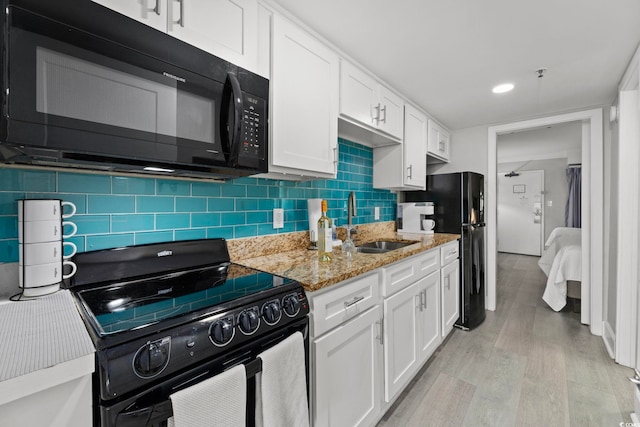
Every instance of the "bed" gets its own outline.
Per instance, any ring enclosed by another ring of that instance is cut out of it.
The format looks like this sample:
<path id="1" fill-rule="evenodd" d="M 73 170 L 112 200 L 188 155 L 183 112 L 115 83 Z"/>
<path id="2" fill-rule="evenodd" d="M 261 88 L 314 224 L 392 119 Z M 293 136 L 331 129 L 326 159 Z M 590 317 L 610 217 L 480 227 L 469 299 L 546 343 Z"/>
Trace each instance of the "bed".
<path id="1" fill-rule="evenodd" d="M 543 296 L 543 300 L 555 311 L 560 311 L 566 304 L 567 296 L 580 299 L 580 287 L 582 266 L 581 229 L 577 228 L 558 227 L 554 229 L 545 243 L 545 249 L 538 264 L 548 277 L 547 282 Z"/>

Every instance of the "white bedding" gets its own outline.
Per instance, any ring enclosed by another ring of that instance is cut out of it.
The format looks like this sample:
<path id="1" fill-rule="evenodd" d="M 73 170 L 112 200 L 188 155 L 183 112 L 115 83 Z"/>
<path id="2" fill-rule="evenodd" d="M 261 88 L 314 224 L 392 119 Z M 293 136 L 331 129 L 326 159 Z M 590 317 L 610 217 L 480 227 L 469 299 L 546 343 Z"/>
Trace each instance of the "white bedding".
<path id="1" fill-rule="evenodd" d="M 566 305 L 567 281 L 581 281 L 581 262 L 582 258 L 581 243 L 581 229 L 560 227 L 554 230 L 545 244 L 546 248 L 538 264 L 548 277 L 543 299 L 553 310 L 559 311 Z"/>

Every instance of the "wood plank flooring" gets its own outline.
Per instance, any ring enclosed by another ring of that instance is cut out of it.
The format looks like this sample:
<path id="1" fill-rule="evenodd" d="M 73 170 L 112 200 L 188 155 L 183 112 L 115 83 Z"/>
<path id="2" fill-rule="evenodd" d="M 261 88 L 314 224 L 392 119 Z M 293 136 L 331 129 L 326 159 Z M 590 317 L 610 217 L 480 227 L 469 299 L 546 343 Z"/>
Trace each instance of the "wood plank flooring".
<path id="1" fill-rule="evenodd" d="M 626 377 L 633 375 L 631 369 L 618 365 L 608 356 L 601 337 L 593 336 L 570 304 L 560 312 L 553 311 L 541 300 L 547 278 L 537 265 L 538 257 L 500 253 L 498 258 L 497 311 L 487 311 L 487 317 L 481 326 L 469 332 L 455 330 L 431 358 L 379 423 L 377 427 L 432 426 L 535 426 L 616 427 L 622 422 L 631 422 L 630 415 L 633 411 L 632 388 Z"/>

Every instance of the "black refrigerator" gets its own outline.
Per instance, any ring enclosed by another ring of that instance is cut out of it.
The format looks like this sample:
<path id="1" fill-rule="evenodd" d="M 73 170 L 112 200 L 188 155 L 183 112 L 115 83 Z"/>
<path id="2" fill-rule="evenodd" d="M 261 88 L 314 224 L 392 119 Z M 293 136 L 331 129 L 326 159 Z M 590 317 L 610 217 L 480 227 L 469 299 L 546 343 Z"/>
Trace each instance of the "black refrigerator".
<path id="1" fill-rule="evenodd" d="M 460 317 L 456 323 L 457 327 L 468 330 L 478 326 L 485 318 L 485 290 L 484 239 L 485 233 L 484 210 L 484 176 L 473 172 L 461 172 L 448 174 L 430 175 L 426 176 L 426 191 L 412 191 L 404 192 L 404 202 L 429 201 L 434 203 L 435 232 L 460 234 L 460 273 L 461 280 Z"/>

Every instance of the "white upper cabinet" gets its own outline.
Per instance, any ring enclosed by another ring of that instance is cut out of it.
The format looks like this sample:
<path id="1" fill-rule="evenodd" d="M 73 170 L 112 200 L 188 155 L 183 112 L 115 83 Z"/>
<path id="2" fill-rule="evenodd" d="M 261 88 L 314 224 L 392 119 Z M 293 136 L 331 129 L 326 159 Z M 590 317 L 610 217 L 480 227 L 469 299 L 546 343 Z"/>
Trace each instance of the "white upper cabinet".
<path id="1" fill-rule="evenodd" d="M 427 160 L 426 156 L 427 144 L 427 117 L 422 113 L 410 105 L 404 105 L 404 142 L 398 145 L 379 147 L 374 148 L 374 169 L 373 184 L 374 188 L 383 188 L 395 190 L 424 190 L 426 183 L 426 168 Z"/>
<path id="2" fill-rule="evenodd" d="M 181 40 L 253 72 L 257 72 L 258 54 L 257 48 L 258 42 L 258 0 L 92 0 L 102 5 L 159 30 L 167 33 Z"/>
<path id="3" fill-rule="evenodd" d="M 269 174 L 263 176 L 282 179 L 335 178 L 337 170 L 337 128 L 339 88 L 339 59 L 336 53 L 318 40 L 279 14 L 274 14 L 272 31 L 271 106 L 270 118 L 271 136 L 269 144 L 270 158 Z"/>
<path id="4" fill-rule="evenodd" d="M 433 158 L 440 162 L 449 162 L 450 158 L 450 135 L 448 131 L 433 120 L 429 120 L 428 129 L 428 139 L 427 154 Z"/>
<path id="5" fill-rule="evenodd" d="M 372 138 L 369 145 L 380 145 L 398 143 L 403 139 L 403 112 L 404 100 L 389 89 L 379 83 L 372 77 L 346 61 L 342 59 L 340 77 L 340 110 L 341 118 L 359 126 L 363 126 L 371 130 L 384 132 L 386 138 Z"/>

